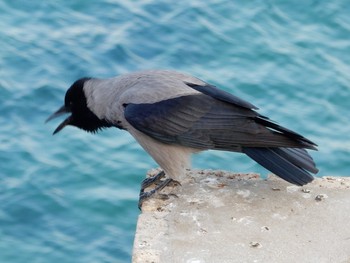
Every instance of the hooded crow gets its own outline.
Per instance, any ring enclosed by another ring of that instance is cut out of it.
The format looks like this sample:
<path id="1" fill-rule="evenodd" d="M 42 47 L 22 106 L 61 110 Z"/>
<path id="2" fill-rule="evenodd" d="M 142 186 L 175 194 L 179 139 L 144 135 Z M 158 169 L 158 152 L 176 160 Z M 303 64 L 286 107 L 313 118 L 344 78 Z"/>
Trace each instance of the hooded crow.
<path id="1" fill-rule="evenodd" d="M 257 112 L 258 108 L 246 101 L 192 76 L 173 71 L 163 70 L 151 70 L 132 73 L 108 79 L 84 78 L 78 80 L 66 91 L 64 105 L 47 119 L 48 121 L 64 114 L 70 114 L 56 129 L 53 134 L 59 133 L 66 125 L 75 126 L 88 132 L 94 133 L 103 128 L 115 127 L 128 131 L 153 158 L 163 170 L 156 178 L 146 179 L 142 184 L 140 196 L 141 201 L 161 189 L 173 180 L 181 181 L 190 165 L 190 158 L 191 154 L 206 150 L 220 150 L 244 153 L 261 165 L 283 179 L 295 185 L 303 185 L 312 181 L 314 176 L 318 171 L 312 158 L 305 149 L 317 150 L 316 144 L 295 132 L 283 127 Z M 168 179 L 164 180 L 152 192 L 144 192 L 145 188 L 166 175 Z"/>

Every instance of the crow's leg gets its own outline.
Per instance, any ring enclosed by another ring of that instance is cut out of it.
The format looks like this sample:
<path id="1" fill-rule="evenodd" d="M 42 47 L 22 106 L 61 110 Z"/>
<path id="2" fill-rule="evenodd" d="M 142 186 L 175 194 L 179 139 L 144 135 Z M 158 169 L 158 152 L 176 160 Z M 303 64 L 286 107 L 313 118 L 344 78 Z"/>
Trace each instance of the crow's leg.
<path id="1" fill-rule="evenodd" d="M 144 189 L 141 189 L 139 197 L 138 208 L 141 210 L 142 205 L 144 201 L 160 191 L 171 183 L 179 184 L 180 183 L 170 178 L 168 178 L 163 181 L 159 180 L 156 180 L 160 182 L 153 190 L 146 192 L 144 192 Z M 165 195 L 166 197 L 168 196 L 166 195 Z M 153 184 L 152 182 L 151 184 Z"/>
<path id="2" fill-rule="evenodd" d="M 163 170 L 156 175 L 152 177 L 149 177 L 143 180 L 141 184 L 140 195 L 140 197 L 143 192 L 144 194 L 144 190 L 148 187 L 154 184 L 156 184 L 161 181 L 162 178 L 165 177 L 165 173 Z"/>

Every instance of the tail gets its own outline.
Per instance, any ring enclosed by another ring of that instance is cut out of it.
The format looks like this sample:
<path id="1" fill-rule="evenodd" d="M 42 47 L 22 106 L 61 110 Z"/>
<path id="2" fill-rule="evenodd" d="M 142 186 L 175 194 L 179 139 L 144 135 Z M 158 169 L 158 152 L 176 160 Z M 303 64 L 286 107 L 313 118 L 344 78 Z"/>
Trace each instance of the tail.
<path id="1" fill-rule="evenodd" d="M 316 174 L 318 171 L 312 158 L 305 149 L 299 148 L 267 148 L 247 147 L 243 148 L 243 152 L 258 163 L 278 176 L 287 181 L 293 184 L 301 186 L 306 184 L 310 182 L 314 179 L 310 173 Z"/>

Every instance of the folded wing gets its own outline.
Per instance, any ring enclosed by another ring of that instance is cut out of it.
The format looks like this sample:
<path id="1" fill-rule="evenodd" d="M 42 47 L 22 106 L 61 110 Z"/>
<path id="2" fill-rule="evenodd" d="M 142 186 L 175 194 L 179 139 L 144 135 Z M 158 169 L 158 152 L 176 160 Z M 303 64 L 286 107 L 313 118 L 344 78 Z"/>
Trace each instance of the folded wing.
<path id="1" fill-rule="evenodd" d="M 304 137 L 273 122 L 254 111 L 254 106 L 230 94 L 217 89 L 204 86 L 195 86 L 195 89 L 203 93 L 192 95 L 188 95 L 160 101 L 155 103 L 131 104 L 125 105 L 125 118 L 134 128 L 163 143 L 176 144 L 201 150 L 211 149 L 243 152 L 263 166 L 291 183 L 302 185 L 313 179 L 307 171 L 314 173 L 318 172 L 312 159 L 303 148 L 316 149 L 314 143 Z"/>

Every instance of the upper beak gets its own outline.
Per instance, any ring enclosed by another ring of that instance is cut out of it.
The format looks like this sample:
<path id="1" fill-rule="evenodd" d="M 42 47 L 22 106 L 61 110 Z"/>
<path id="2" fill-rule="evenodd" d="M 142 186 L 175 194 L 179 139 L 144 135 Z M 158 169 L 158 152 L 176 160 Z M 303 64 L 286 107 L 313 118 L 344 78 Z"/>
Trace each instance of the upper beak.
<path id="1" fill-rule="evenodd" d="M 65 114 L 72 112 L 70 110 L 70 109 L 64 106 L 63 106 L 51 115 L 49 116 L 45 122 L 46 123 L 53 119 Z M 66 126 L 70 124 L 72 119 L 72 117 L 71 115 L 63 121 L 55 130 L 53 133 L 53 135 L 54 135 L 64 128 Z"/>

